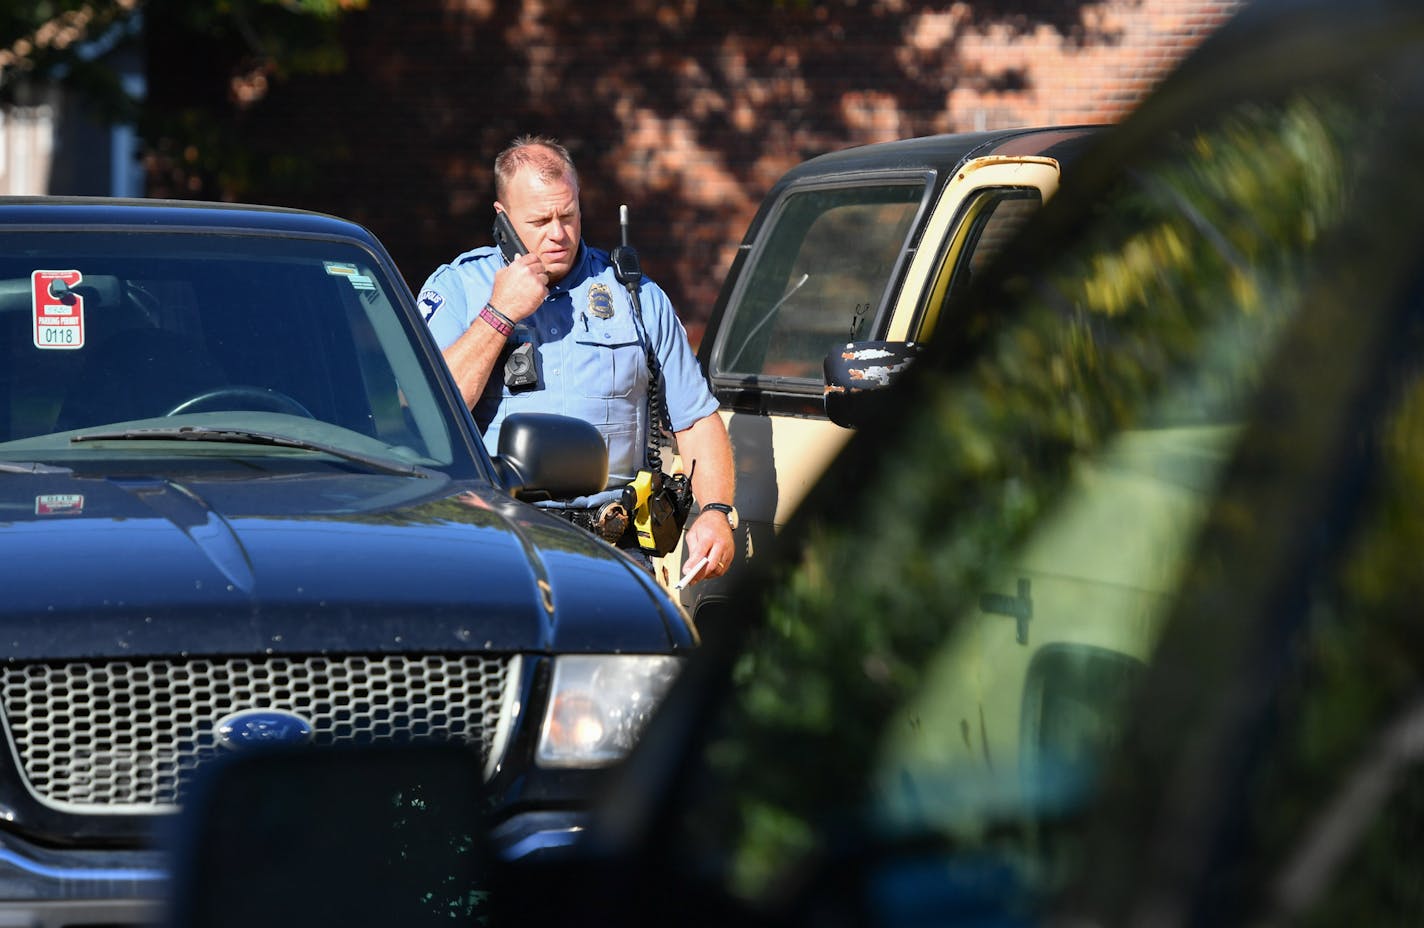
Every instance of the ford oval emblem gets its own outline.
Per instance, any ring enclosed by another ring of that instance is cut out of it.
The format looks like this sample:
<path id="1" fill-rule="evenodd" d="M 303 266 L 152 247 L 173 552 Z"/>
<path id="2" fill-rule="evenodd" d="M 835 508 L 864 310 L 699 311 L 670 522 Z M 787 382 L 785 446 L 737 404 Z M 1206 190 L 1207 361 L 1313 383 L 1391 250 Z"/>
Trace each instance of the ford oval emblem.
<path id="1" fill-rule="evenodd" d="M 310 742 L 313 737 L 313 727 L 305 718 L 294 713 L 275 709 L 248 709 L 232 713 L 219 720 L 215 728 L 216 738 L 219 744 L 229 749 L 236 750 L 257 746 L 293 745 Z"/>

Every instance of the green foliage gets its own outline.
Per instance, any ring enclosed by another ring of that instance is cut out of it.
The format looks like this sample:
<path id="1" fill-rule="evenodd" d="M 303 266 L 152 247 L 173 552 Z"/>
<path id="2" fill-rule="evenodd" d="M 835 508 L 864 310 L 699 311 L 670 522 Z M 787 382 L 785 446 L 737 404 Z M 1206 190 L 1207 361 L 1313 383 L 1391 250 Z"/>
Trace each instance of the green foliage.
<path id="1" fill-rule="evenodd" d="M 112 118 L 131 118 L 134 101 L 120 84 L 116 75 L 101 62 L 99 52 L 133 41 L 133 12 L 137 0 L 45 0 L 29 5 L 9 4 L 0 10 L 0 104 L 16 103 L 31 83 L 56 82 L 81 94 L 99 114 Z"/>
<path id="2" fill-rule="evenodd" d="M 13 4 L 0 11 L 0 104 L 23 100 L 32 87 L 52 83 L 71 91 L 101 120 L 139 123 L 149 149 L 149 162 L 161 193 L 226 199 L 253 188 L 274 174 L 288 176 L 294 186 L 310 180 L 310 159 L 263 157 L 246 144 L 234 115 L 266 98 L 276 84 L 298 77 L 334 75 L 344 72 L 347 62 L 339 27 L 345 14 L 366 8 L 367 0 L 48 0 L 29 6 Z M 149 62 L 145 98 L 136 100 L 108 59 L 116 53 L 138 54 L 141 47 Z"/>
<path id="3" fill-rule="evenodd" d="M 151 194 L 240 200 L 276 177 L 295 189 L 312 182 L 321 165 L 343 160 L 340 145 L 329 151 L 284 151 L 273 155 L 255 148 L 243 129 L 242 114 L 265 104 L 283 84 L 297 78 L 341 75 L 348 65 L 340 28 L 345 14 L 365 8 L 366 0 L 217 0 L 197 4 L 176 0 L 147 0 L 144 16 L 149 90 L 139 128 L 149 150 Z"/>
<path id="4" fill-rule="evenodd" d="M 768 620 L 739 666 L 729 736 L 711 752 L 736 807 L 711 809 L 693 826 L 724 841 L 734 885 L 757 896 L 818 845 L 817 834 L 861 813 L 888 721 L 926 682 L 931 658 L 946 647 L 995 570 L 1055 507 L 1076 464 L 1100 451 L 1121 431 L 1160 418 L 1227 422 L 1258 383 L 1275 333 L 1295 308 L 1311 271 L 1310 250 L 1342 213 L 1356 168 L 1351 155 L 1370 118 L 1335 99 L 1304 93 L 1283 105 L 1226 112 L 1210 129 L 1172 139 L 1169 158 L 1140 168 L 1100 203 L 1088 236 L 1056 251 L 1053 262 L 1009 287 L 1028 296 L 968 370 L 926 364 L 898 398 L 901 423 L 858 440 L 806 505 L 817 514 L 792 537 L 800 556 L 769 583 L 762 607 Z M 1156 401 L 1169 388 L 1191 400 L 1165 412 Z M 1133 525 L 1123 525 L 1121 544 L 1132 545 Z"/>

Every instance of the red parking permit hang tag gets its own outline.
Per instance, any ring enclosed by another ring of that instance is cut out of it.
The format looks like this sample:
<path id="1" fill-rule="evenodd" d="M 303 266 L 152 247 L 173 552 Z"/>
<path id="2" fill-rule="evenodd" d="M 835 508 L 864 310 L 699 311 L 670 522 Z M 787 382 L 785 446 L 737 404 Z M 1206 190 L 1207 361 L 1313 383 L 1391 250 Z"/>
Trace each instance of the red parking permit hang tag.
<path id="1" fill-rule="evenodd" d="M 32 274 L 32 295 L 34 322 L 34 346 L 43 349 L 79 349 L 84 343 L 83 297 L 71 289 L 82 280 L 82 274 L 76 270 L 35 270 Z"/>

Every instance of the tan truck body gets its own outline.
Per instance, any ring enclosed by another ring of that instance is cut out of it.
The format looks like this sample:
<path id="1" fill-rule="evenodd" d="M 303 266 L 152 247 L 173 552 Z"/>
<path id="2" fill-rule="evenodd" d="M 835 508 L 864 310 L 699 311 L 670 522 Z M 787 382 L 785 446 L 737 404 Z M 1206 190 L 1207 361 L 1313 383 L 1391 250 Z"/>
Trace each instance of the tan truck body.
<path id="1" fill-rule="evenodd" d="M 848 341 L 923 341 L 938 324 L 948 324 L 969 278 L 1057 188 L 1063 160 L 1076 155 L 1094 133 L 1086 126 L 946 135 L 864 146 L 811 159 L 786 174 L 770 191 L 739 248 L 702 342 L 699 356 L 718 396 L 736 455 L 739 567 L 757 555 L 787 520 L 853 432 L 827 417 L 822 359 Z M 684 606 L 705 621 L 740 572 L 735 569 L 724 578 L 692 586 L 681 593 Z M 661 564 L 663 577 L 674 583 L 680 573 L 680 551 Z"/>

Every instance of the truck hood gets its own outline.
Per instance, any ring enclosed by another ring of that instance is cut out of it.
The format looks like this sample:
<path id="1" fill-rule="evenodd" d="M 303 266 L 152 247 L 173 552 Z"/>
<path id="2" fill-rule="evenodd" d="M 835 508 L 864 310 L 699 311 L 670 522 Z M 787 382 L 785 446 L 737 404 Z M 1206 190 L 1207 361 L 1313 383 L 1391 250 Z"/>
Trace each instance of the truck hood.
<path id="1" fill-rule="evenodd" d="M 232 479 L 50 475 L 0 475 L 0 590 L 0 640 L 10 660 L 108 658 L 159 655 L 457 651 L 667 651 L 691 644 L 692 632 L 685 615 L 632 560 L 586 533 L 478 483 L 342 472 Z"/>

